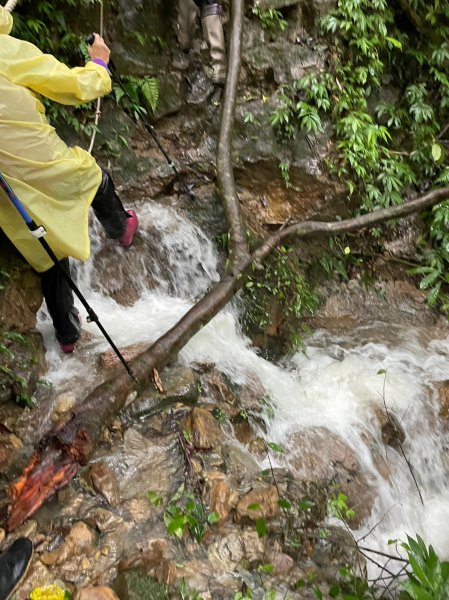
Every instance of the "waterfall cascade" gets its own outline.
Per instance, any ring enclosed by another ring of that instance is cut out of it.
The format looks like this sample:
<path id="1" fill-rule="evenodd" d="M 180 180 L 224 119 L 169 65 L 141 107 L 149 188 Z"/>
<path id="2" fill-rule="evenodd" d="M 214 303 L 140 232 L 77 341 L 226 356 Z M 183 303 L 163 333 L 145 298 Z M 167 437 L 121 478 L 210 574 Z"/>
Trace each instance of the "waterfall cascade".
<path id="1" fill-rule="evenodd" d="M 257 353 L 240 331 L 233 306 L 227 307 L 194 337 L 180 353 L 180 360 L 186 363 L 195 361 L 212 363 L 237 383 L 250 383 L 254 375 L 263 384 L 276 410 L 265 437 L 287 448 L 285 460 L 292 468 L 301 461 L 291 440 L 310 427 L 334 433 L 343 438 L 356 455 L 375 498 L 373 511 L 355 534 L 356 538 L 371 532 L 364 544 L 384 551 L 389 539 L 405 539 L 405 533 L 422 535 L 445 559 L 449 559 L 449 496 L 446 439 L 438 414 L 436 383 L 446 379 L 449 367 L 449 340 L 432 340 L 426 331 L 378 322 L 350 331 L 333 333 L 322 330 L 315 332 L 307 342 L 306 354 L 299 353 L 278 366 L 266 361 Z M 218 276 L 217 258 L 212 245 L 200 229 L 179 215 L 170 207 L 149 203 L 139 208 L 141 226 L 138 244 L 127 253 L 93 232 L 92 257 L 77 273 L 78 283 L 116 343 L 121 347 L 138 342 L 150 343 L 173 325 Z M 41 309 L 39 326 L 45 338 L 50 371 L 47 376 L 58 388 L 76 387 L 80 396 L 102 377 L 92 366 L 93 358 L 107 346 L 93 324 L 82 323 L 89 335 L 73 356 L 61 356 L 45 313 Z M 423 501 L 423 506 L 409 467 L 400 450 L 384 444 L 375 414 L 388 408 L 405 432 L 402 448 L 412 467 Z M 138 297 L 132 306 L 122 306 L 111 298 L 109 292 L 121 277 L 125 288 L 131 282 L 139 288 Z M 106 245 L 108 249 L 104 260 L 100 257 Z M 154 242 L 156 234 L 158 247 L 156 252 Z"/>

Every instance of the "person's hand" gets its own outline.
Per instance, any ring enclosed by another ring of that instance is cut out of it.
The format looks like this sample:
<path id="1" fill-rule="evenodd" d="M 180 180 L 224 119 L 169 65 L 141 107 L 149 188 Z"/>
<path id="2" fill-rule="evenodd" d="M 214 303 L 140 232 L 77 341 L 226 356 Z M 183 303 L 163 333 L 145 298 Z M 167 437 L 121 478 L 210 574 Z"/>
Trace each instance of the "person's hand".
<path id="1" fill-rule="evenodd" d="M 103 38 L 95 32 L 95 39 L 93 43 L 88 47 L 89 56 L 93 59 L 99 59 L 103 61 L 108 64 L 110 56 L 110 50 L 105 43 Z"/>

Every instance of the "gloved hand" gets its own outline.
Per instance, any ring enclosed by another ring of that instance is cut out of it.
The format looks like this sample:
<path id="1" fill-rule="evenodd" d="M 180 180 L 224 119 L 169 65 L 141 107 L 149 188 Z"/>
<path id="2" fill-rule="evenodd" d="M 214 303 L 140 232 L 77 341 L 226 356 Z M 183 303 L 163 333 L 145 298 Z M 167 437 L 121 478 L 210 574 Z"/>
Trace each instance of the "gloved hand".
<path id="1" fill-rule="evenodd" d="M 110 56 L 110 50 L 105 43 L 103 38 L 99 34 L 95 33 L 95 39 L 93 43 L 88 47 L 89 56 L 93 59 L 99 59 L 108 64 Z"/>

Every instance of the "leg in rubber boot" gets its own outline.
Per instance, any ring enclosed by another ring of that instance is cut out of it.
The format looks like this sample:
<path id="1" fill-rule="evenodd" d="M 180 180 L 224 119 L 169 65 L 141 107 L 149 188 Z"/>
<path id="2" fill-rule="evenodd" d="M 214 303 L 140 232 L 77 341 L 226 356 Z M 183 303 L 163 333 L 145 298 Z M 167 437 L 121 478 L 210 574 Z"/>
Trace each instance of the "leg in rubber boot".
<path id="1" fill-rule="evenodd" d="M 63 275 L 60 268 L 55 265 L 50 269 L 41 274 L 41 284 L 44 297 L 55 331 L 56 337 L 64 352 L 73 352 L 75 342 L 79 339 L 81 332 L 80 321 L 78 311 L 74 305 L 73 293 L 69 285 Z M 60 262 L 63 268 L 70 274 L 70 266 L 68 258 L 60 260 Z"/>
<path id="2" fill-rule="evenodd" d="M 122 246 L 127 248 L 132 244 L 133 238 L 138 226 L 138 219 L 135 211 L 125 209 L 116 191 L 112 179 L 108 173 L 103 170 L 103 176 L 101 184 L 94 199 L 92 206 L 96 216 L 104 228 L 107 235 L 113 239 L 117 239 Z"/>
<path id="3" fill-rule="evenodd" d="M 211 64 L 213 73 L 211 79 L 214 84 L 219 85 L 224 85 L 226 80 L 227 66 L 226 47 L 222 23 L 220 14 L 222 9 L 218 3 L 204 2 L 201 12 L 202 23 L 204 36 L 208 44 L 210 50 Z"/>
<path id="4" fill-rule="evenodd" d="M 127 212 L 128 218 L 125 232 L 119 241 L 121 246 L 125 248 L 129 248 L 133 241 L 133 239 L 138 227 L 138 219 L 137 215 L 134 210 L 128 210 Z"/>
<path id="5" fill-rule="evenodd" d="M 73 353 L 75 348 L 75 344 L 79 339 L 81 335 L 81 319 L 77 310 L 74 306 L 68 315 L 64 331 L 61 333 L 56 330 L 56 336 L 59 342 L 62 351 L 67 354 Z M 73 339 L 75 335 L 77 339 Z"/>
<path id="6" fill-rule="evenodd" d="M 177 17 L 176 32 L 179 45 L 183 51 L 188 51 L 192 48 L 196 17 L 199 13 L 198 8 L 193 0 L 177 0 Z"/>
<path id="7" fill-rule="evenodd" d="M 12 596 L 17 587 L 26 575 L 29 566 L 33 555 L 33 547 L 31 541 L 26 538 L 19 538 L 13 543 L 11 547 L 0 556 L 0 600 L 9 600 Z"/>

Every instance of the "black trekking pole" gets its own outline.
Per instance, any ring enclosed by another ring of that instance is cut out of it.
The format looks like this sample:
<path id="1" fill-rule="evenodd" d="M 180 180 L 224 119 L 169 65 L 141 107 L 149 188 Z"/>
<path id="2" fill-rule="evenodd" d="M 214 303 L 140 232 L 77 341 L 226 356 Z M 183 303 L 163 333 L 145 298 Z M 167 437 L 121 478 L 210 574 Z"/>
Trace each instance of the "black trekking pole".
<path id="1" fill-rule="evenodd" d="M 68 272 L 61 263 L 50 246 L 44 238 L 47 232 L 43 226 L 38 226 L 31 217 L 1 173 L 0 174 L 0 186 L 25 222 L 33 237 L 38 240 L 48 255 L 59 270 L 70 287 L 79 299 L 86 310 L 88 314 L 87 322 L 95 322 L 103 335 L 123 365 L 130 376 L 134 379 L 136 379 L 131 369 L 121 353 L 109 335 L 100 322 L 98 317 L 86 300 Z"/>
<path id="2" fill-rule="evenodd" d="M 140 117 L 140 120 L 145 129 L 150 135 L 154 141 L 169 165 L 178 179 L 179 181 L 181 179 L 181 175 L 174 162 L 170 157 L 160 142 L 155 131 L 155 127 L 144 118 Z M 113 62 L 109 60 L 108 67 L 111 76 L 118 85 L 128 99 L 132 102 L 133 100 L 125 87 L 121 84 L 120 77 Z M 86 36 L 85 41 L 87 45 L 91 46 L 95 40 L 95 33 L 91 33 Z M 190 200 L 194 200 L 194 196 L 190 186 L 184 184 L 184 188 L 189 197 Z M 133 119 L 136 120 L 136 119 L 133 115 Z"/>

